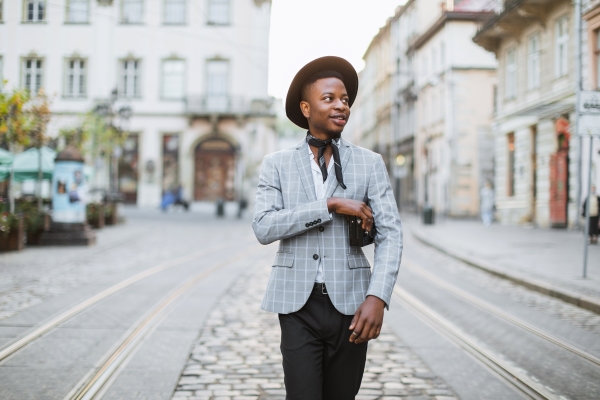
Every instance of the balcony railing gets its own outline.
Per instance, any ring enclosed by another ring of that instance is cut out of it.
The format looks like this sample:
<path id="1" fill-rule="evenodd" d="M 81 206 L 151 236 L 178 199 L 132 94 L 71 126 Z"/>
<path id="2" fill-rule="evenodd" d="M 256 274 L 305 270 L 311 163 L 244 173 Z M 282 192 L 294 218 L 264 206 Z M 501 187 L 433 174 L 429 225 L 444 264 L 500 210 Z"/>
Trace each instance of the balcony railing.
<path id="1" fill-rule="evenodd" d="M 224 116 L 271 116 L 275 115 L 272 98 L 258 99 L 251 99 L 243 97 L 229 96 L 189 96 L 186 100 L 186 111 L 189 115 L 196 116 L 209 116 L 213 115 Z"/>

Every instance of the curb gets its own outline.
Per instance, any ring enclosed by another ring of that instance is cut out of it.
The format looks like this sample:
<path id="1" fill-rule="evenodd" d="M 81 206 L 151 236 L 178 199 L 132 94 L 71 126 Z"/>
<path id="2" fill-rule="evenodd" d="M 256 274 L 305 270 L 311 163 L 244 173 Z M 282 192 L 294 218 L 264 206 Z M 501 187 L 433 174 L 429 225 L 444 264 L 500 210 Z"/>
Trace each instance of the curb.
<path id="1" fill-rule="evenodd" d="M 582 295 L 578 293 L 543 281 L 535 278 L 527 277 L 517 273 L 504 271 L 497 266 L 485 261 L 481 260 L 457 250 L 450 249 L 443 245 L 435 244 L 416 229 L 411 229 L 411 232 L 415 238 L 426 245 L 434 248 L 452 257 L 462 261 L 469 265 L 489 273 L 493 275 L 510 281 L 538 292 L 564 301 L 600 315 L 600 299 L 593 297 Z"/>

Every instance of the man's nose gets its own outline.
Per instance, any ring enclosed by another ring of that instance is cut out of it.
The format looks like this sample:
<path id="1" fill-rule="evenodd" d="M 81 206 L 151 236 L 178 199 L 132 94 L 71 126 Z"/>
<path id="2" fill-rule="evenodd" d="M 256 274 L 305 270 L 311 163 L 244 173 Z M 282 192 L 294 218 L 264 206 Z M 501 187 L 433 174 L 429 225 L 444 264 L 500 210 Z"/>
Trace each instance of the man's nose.
<path id="1" fill-rule="evenodd" d="M 334 101 L 334 108 L 338 110 L 343 110 L 347 107 L 346 103 L 344 103 L 341 99 Z"/>

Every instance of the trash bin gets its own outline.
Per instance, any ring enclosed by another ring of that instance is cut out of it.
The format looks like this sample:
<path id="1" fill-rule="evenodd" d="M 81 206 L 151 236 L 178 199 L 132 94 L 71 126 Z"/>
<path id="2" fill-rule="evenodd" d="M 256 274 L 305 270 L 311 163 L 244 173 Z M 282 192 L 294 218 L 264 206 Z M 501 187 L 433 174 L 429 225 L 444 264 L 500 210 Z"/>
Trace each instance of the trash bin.
<path id="1" fill-rule="evenodd" d="M 430 206 L 425 206 L 423 209 L 423 223 L 426 225 L 430 225 L 434 223 L 434 211 L 432 207 Z"/>
<path id="2" fill-rule="evenodd" d="M 223 217 L 225 213 L 224 210 L 225 203 L 223 199 L 222 198 L 218 198 L 216 202 L 216 213 L 217 217 Z"/>

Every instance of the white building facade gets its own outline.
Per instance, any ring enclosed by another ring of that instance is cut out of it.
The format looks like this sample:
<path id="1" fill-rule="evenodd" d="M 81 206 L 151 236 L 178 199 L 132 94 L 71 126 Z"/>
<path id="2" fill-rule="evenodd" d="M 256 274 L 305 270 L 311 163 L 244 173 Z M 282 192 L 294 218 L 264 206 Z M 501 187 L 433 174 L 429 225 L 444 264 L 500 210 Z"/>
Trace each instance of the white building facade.
<path id="1" fill-rule="evenodd" d="M 9 88 L 17 86 L 36 91 L 42 87 L 51 98 L 53 115 L 49 133 L 54 136 L 62 127 L 77 127 L 82 115 L 108 100 L 116 88 L 115 109 L 129 107 L 133 113 L 128 120 L 116 116 L 114 123 L 130 133 L 120 153 L 118 186 L 129 202 L 146 207 L 157 207 L 164 191 L 181 184 L 189 201 L 236 200 L 251 188 L 263 156 L 276 148 L 273 100 L 267 96 L 268 42 L 270 19 L 270 0 L 14 0 L 0 2 L 0 74 Z M 98 172 L 92 182 L 100 186 L 107 177 L 99 172 L 107 169 L 101 160 L 91 160 Z"/>

